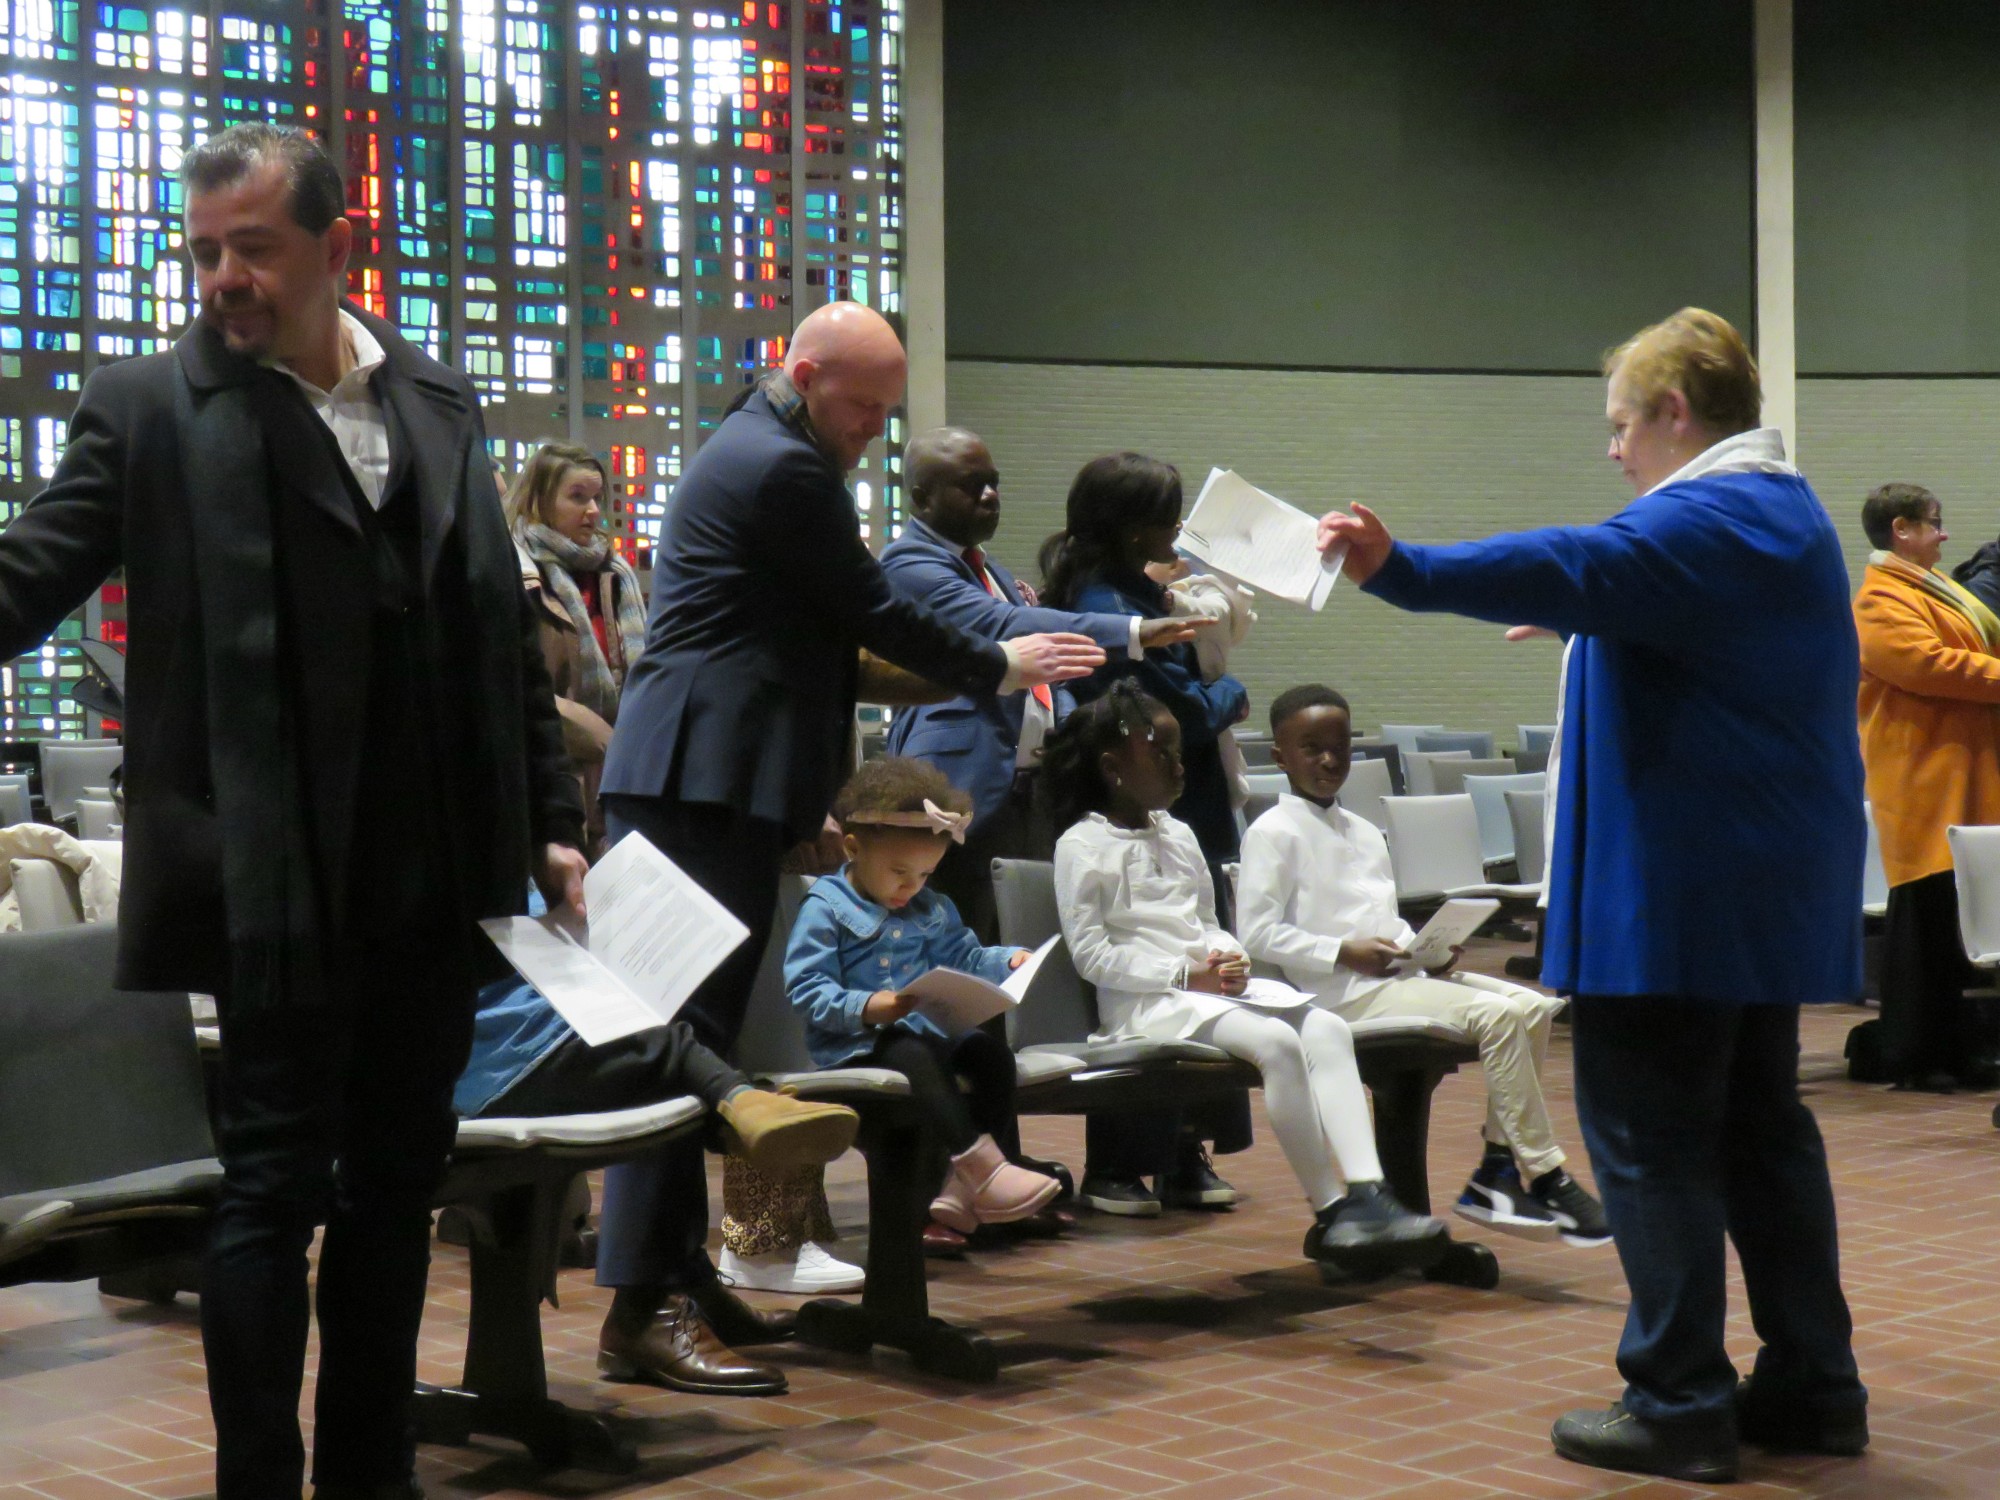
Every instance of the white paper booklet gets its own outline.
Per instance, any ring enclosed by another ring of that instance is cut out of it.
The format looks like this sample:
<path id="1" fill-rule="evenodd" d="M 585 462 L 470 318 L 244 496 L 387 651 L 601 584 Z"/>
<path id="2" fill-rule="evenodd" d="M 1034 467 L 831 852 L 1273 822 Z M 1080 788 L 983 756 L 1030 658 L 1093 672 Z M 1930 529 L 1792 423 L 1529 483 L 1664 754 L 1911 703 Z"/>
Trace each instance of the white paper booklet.
<path id="1" fill-rule="evenodd" d="M 1432 916 L 1410 945 L 1408 958 L 1395 961 L 1391 968 L 1396 972 L 1433 968 L 1451 959 L 1451 949 L 1467 942 L 1482 924 L 1500 908 L 1500 901 L 1488 898 L 1457 898 L 1445 902 Z"/>
<path id="2" fill-rule="evenodd" d="M 1060 939 L 1058 935 L 1047 940 L 999 986 L 963 971 L 939 968 L 929 971 L 904 987 L 902 993 L 919 997 L 916 1009 L 953 1036 L 964 1033 L 1019 1005 L 1046 957 Z"/>
<path id="3" fill-rule="evenodd" d="M 1308 1004 L 1311 999 L 1309 995 L 1281 981 L 1262 977 L 1251 977 L 1242 995 L 1227 997 L 1241 1004 L 1258 1009 L 1275 1010 L 1291 1009 Z"/>
<path id="4" fill-rule="evenodd" d="M 1179 545 L 1216 570 L 1266 593 L 1321 610 L 1341 572 L 1344 548 L 1323 561 L 1317 547 L 1318 519 L 1249 484 L 1231 470 L 1212 469 L 1180 534 Z"/>
<path id="5" fill-rule="evenodd" d="M 587 875 L 584 884 L 587 928 L 580 931 L 556 916 L 487 919 L 479 924 L 516 970 L 540 991 L 585 1042 L 593 1047 L 670 1021 L 689 996 L 748 936 L 748 929 L 645 838 L 635 833 L 624 837 Z"/>

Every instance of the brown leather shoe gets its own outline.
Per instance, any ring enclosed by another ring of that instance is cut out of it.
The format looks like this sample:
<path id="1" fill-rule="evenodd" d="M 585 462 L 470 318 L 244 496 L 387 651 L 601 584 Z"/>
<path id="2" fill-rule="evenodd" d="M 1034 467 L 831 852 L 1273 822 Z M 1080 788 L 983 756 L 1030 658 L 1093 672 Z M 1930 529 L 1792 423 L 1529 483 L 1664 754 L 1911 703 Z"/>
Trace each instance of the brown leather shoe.
<path id="1" fill-rule="evenodd" d="M 931 1258 L 961 1259 L 965 1254 L 968 1242 L 967 1237 L 946 1225 L 933 1219 L 926 1222 L 922 1231 L 922 1246 L 924 1255 Z"/>
<path id="2" fill-rule="evenodd" d="M 601 1332 L 597 1362 L 600 1372 L 609 1379 L 651 1383 L 690 1393 L 746 1396 L 783 1394 L 789 1387 L 782 1369 L 738 1355 L 710 1330 L 690 1297 L 676 1294 L 668 1296 L 655 1314 L 638 1324 L 615 1300 Z"/>
<path id="3" fill-rule="evenodd" d="M 690 1294 L 703 1320 L 721 1341 L 729 1345 L 753 1345 L 789 1341 L 796 1337 L 797 1313 L 796 1308 L 762 1309 L 750 1305 L 717 1279 L 693 1290 Z"/>

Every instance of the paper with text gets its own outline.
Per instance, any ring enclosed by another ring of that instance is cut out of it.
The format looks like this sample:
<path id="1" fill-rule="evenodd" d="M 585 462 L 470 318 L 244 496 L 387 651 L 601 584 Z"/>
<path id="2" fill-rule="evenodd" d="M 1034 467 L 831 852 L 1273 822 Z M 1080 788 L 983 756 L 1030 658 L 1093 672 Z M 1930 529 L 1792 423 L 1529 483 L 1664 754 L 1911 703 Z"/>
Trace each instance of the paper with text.
<path id="1" fill-rule="evenodd" d="M 1005 982 L 998 985 L 961 971 L 944 968 L 932 969 L 902 988 L 901 992 L 918 998 L 917 1010 L 951 1035 L 962 1034 L 1019 1005 L 1044 959 L 1060 939 L 1052 936 L 1016 968 Z"/>
<path id="2" fill-rule="evenodd" d="M 1318 610 L 1322 608 L 1340 574 L 1344 548 L 1323 560 L 1317 548 L 1318 519 L 1255 487 L 1230 470 L 1212 469 L 1181 531 L 1178 545 L 1211 567 L 1258 590 Z"/>
<path id="3" fill-rule="evenodd" d="M 584 885 L 588 924 L 581 932 L 557 915 L 492 919 L 480 925 L 512 965 L 545 996 L 588 1046 L 596 1046 L 670 1021 L 695 988 L 745 940 L 749 930 L 643 836 L 630 833 L 587 874 Z"/>
<path id="4" fill-rule="evenodd" d="M 1434 968 L 1447 962 L 1452 956 L 1451 949 L 1467 942 L 1482 924 L 1500 908 L 1500 901 L 1488 898 L 1457 898 L 1445 902 L 1431 917 L 1409 946 L 1409 957 L 1393 961 L 1392 973 Z"/>

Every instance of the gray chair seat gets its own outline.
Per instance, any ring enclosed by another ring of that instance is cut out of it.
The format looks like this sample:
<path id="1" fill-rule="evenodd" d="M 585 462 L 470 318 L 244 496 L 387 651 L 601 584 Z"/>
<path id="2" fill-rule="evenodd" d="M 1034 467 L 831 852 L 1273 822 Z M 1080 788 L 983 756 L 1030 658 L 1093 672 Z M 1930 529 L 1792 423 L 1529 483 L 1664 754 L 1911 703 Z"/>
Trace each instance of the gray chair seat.
<path id="1" fill-rule="evenodd" d="M 1472 1046 L 1477 1045 L 1465 1030 L 1439 1019 L 1427 1017 L 1377 1017 L 1358 1020 L 1349 1024 L 1356 1043 L 1397 1039 L 1418 1040 L 1433 1040 Z"/>
<path id="2" fill-rule="evenodd" d="M 1078 1065 L 1077 1071 L 1171 1065 L 1176 1063 L 1229 1064 L 1238 1061 L 1230 1054 L 1215 1046 L 1189 1040 L 1122 1039 L 1102 1042 L 1082 1041 L 1031 1044 L 1023 1049 L 1023 1056 L 1055 1054 L 1074 1059 Z"/>
<path id="3" fill-rule="evenodd" d="M 771 1072 L 758 1075 L 759 1081 L 770 1088 L 784 1091 L 801 1098 L 822 1099 L 855 1096 L 879 1099 L 908 1098 L 910 1090 L 906 1076 L 893 1069 L 862 1066 L 815 1070 Z"/>
<path id="4" fill-rule="evenodd" d="M 1017 1088 L 1026 1088 L 1067 1078 L 1079 1070 L 1082 1065 L 1078 1059 L 1058 1051 L 1051 1050 L 1016 1054 L 1016 1076 Z"/>
<path id="5" fill-rule="evenodd" d="M 14 1259 L 55 1236 L 106 1222 L 144 1217 L 199 1215 L 206 1212 L 223 1178 L 219 1161 L 209 1158 L 148 1168 L 93 1182 L 0 1197 L 0 1261 Z"/>
<path id="6" fill-rule="evenodd" d="M 459 1123 L 454 1151 L 457 1156 L 472 1151 L 522 1151 L 554 1146 L 575 1147 L 615 1146 L 635 1142 L 700 1118 L 707 1109 L 701 1100 L 685 1096 L 625 1110 L 546 1117 L 498 1117 L 463 1120 Z"/>

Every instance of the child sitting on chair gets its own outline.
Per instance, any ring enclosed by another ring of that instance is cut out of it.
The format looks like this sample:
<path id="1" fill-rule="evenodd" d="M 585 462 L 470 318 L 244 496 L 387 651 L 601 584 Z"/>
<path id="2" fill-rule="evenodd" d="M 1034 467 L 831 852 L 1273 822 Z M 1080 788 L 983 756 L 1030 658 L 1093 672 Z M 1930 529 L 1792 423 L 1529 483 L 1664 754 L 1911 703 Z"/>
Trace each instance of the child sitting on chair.
<path id="1" fill-rule="evenodd" d="M 1288 986 L 1250 978 L 1248 957 L 1217 922 L 1207 862 L 1190 829 L 1166 811 L 1181 794 L 1180 729 L 1173 714 L 1130 682 L 1118 682 L 1108 694 L 1076 709 L 1046 741 L 1042 773 L 1058 828 L 1054 875 L 1061 926 L 1078 974 L 1097 989 L 1101 1039 L 1197 1040 L 1257 1066 L 1273 1128 L 1314 1213 L 1304 1252 L 1358 1274 L 1437 1263 L 1448 1246 L 1443 1224 L 1402 1206 L 1385 1183 L 1348 1026 Z"/>
<path id="2" fill-rule="evenodd" d="M 870 1065 L 893 1069 L 907 1077 L 918 1114 L 951 1155 L 950 1170 L 930 1216 L 959 1233 L 1030 1217 L 1048 1205 L 1062 1190 L 1057 1180 L 1009 1163 L 994 1139 L 1012 1123 L 1016 1060 L 1004 1040 L 978 1029 L 954 1037 L 921 1012 L 903 988 L 933 968 L 953 968 L 998 984 L 1030 955 L 1020 948 L 981 946 L 950 900 L 925 886 L 950 841 L 962 842 L 971 820 L 971 800 L 927 762 L 889 757 L 864 764 L 840 791 L 833 808 L 847 862 L 840 874 L 821 877 L 804 898 L 786 949 L 785 979 L 789 998 L 805 1019 L 809 1052 L 817 1066 Z"/>
<path id="3" fill-rule="evenodd" d="M 1252 825 L 1243 842 L 1237 928 L 1251 957 L 1278 966 L 1321 1007 L 1350 1021 L 1388 1016 L 1436 1018 L 1467 1032 L 1479 1047 L 1488 1093 L 1484 1156 L 1454 1209 L 1459 1216 L 1525 1238 L 1601 1246 L 1611 1238 L 1602 1207 L 1564 1168 L 1565 1156 L 1554 1137 L 1538 1078 L 1561 999 L 1478 974 L 1448 976 L 1457 958 L 1427 972 L 1399 974 L 1394 967 L 1416 934 L 1400 915 L 1386 838 L 1373 824 L 1339 806 L 1336 799 L 1351 767 L 1351 719 L 1347 701 L 1331 688 L 1315 685 L 1291 688 L 1272 704 L 1273 757 L 1292 789 Z"/>

